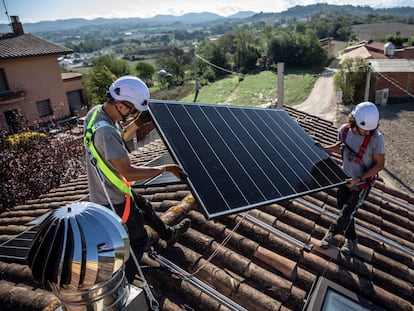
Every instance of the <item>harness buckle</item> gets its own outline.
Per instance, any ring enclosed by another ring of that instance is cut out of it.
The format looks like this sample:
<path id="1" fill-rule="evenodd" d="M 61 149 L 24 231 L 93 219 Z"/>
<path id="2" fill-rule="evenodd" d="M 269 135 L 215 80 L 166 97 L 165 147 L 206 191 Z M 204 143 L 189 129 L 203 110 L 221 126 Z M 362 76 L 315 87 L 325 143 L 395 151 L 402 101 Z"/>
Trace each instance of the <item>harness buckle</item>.
<path id="1" fill-rule="evenodd" d="M 97 166 L 97 159 L 92 157 L 91 157 L 90 161 L 93 166 Z"/>

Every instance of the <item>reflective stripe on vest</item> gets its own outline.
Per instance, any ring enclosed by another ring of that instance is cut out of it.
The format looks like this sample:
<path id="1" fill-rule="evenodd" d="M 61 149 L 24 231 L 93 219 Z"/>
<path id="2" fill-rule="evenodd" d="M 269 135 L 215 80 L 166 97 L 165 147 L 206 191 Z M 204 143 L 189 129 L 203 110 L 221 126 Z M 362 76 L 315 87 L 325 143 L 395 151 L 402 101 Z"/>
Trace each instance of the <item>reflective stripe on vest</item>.
<path id="1" fill-rule="evenodd" d="M 107 165 L 103 160 L 96 149 L 93 142 L 93 137 L 96 131 L 100 128 L 107 126 L 114 128 L 121 137 L 122 135 L 119 130 L 109 123 L 105 121 L 100 121 L 95 124 L 93 123 L 99 110 L 103 106 L 97 106 L 94 111 L 89 121 L 85 132 L 84 143 L 85 147 L 90 151 L 92 158 L 90 159 L 93 165 L 98 167 L 99 169 L 112 184 L 119 190 L 126 195 L 126 209 L 122 218 L 125 223 L 128 218 L 129 214 L 130 199 L 133 195 L 131 189 L 130 184 L 125 178 L 121 178 L 114 173 Z"/>

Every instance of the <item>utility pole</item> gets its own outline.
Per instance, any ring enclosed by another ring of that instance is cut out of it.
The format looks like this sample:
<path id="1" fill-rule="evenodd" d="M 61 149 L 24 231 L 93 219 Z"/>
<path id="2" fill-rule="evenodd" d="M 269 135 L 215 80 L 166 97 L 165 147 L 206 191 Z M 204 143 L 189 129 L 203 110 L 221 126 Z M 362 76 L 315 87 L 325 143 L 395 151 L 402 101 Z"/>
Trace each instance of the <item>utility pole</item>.
<path id="1" fill-rule="evenodd" d="M 369 99 L 370 84 L 371 76 L 371 70 L 370 63 L 368 63 L 367 70 L 366 82 L 365 87 L 364 101 L 368 101 Z"/>
<path id="2" fill-rule="evenodd" d="M 197 58 L 196 51 L 197 45 L 195 45 L 194 48 L 194 71 L 195 89 L 195 96 L 193 102 L 196 102 L 199 90 L 198 82 L 197 67 Z"/>
<path id="3" fill-rule="evenodd" d="M 278 79 L 277 88 L 277 108 L 282 109 L 283 109 L 284 101 L 284 63 L 277 63 L 277 75 Z"/>

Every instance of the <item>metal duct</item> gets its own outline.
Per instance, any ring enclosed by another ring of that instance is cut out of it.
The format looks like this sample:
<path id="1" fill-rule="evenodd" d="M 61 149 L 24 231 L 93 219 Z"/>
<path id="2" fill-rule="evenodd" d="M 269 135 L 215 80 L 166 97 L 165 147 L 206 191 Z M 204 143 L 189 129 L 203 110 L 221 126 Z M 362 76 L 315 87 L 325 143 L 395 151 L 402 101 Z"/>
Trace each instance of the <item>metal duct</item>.
<path id="1" fill-rule="evenodd" d="M 57 209 L 42 222 L 30 248 L 27 260 L 28 264 L 32 271 L 33 278 L 46 286 L 49 285 L 54 293 L 61 301 L 65 310 L 118 310 L 125 304 L 128 297 L 128 290 L 124 270 L 124 263 L 129 259 L 129 241 L 127 232 L 120 219 L 115 213 L 100 205 L 89 202 L 76 202 Z"/>

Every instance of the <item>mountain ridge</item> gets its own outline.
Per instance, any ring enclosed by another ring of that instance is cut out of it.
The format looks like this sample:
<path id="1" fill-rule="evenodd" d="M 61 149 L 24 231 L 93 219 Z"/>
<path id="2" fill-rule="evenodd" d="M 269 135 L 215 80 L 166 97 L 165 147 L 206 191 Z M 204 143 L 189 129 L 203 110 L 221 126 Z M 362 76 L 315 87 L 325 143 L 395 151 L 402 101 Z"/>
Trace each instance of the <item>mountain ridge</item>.
<path id="1" fill-rule="evenodd" d="M 368 6 L 338 5 L 334 5 L 321 3 L 305 6 L 297 5 L 279 13 L 265 12 L 242 11 L 232 15 L 225 17 L 215 13 L 208 12 L 194 13 L 190 12 L 180 16 L 170 15 L 159 15 L 149 18 L 142 18 L 138 17 L 128 18 L 101 18 L 89 19 L 81 18 L 63 19 L 52 21 L 42 21 L 34 23 L 22 23 L 26 32 L 37 33 L 52 31 L 62 31 L 76 29 L 84 27 L 121 26 L 129 27 L 134 26 L 142 26 L 161 27 L 170 25 L 178 27 L 183 27 L 193 25 L 206 26 L 206 22 L 210 24 L 224 22 L 259 22 L 274 23 L 282 20 L 293 19 L 300 19 L 309 18 L 316 15 L 321 17 L 332 16 L 353 16 L 358 17 L 376 14 L 391 14 L 397 18 L 413 18 L 414 14 L 414 7 L 375 8 Z M 7 24 L 0 24 L 0 32 L 11 32 L 11 27 Z"/>

